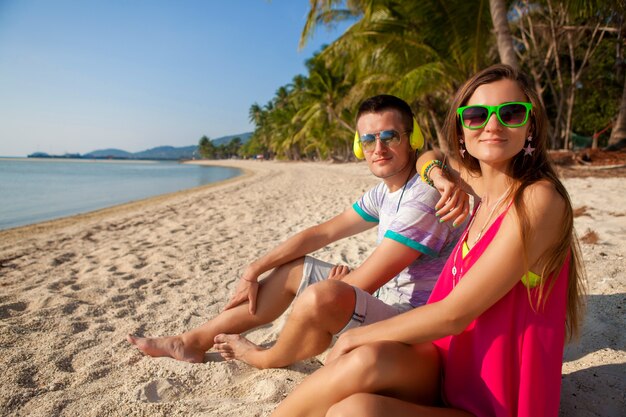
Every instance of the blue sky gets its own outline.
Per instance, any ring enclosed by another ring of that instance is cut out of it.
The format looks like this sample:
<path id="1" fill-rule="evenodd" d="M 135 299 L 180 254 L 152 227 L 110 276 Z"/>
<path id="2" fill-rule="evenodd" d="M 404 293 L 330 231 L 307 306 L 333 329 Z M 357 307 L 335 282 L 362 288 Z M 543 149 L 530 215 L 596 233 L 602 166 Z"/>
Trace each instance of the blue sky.
<path id="1" fill-rule="evenodd" d="M 179 0 L 0 0 L 0 156 L 22 156 L 38 151 L 54 154 L 71 153 L 86 153 L 97 149 L 118 148 L 133 152 L 164 145 L 185 146 L 196 144 L 203 134 L 213 138 L 254 130 L 247 116 L 252 103 L 266 104 L 280 86 L 288 84 L 296 74 L 306 74 L 304 62 L 324 45 L 336 39 L 350 25 L 344 24 L 330 30 L 320 26 L 304 49 L 298 51 L 298 42 L 309 7 L 309 0 L 209 0 L 203 1 Z"/>

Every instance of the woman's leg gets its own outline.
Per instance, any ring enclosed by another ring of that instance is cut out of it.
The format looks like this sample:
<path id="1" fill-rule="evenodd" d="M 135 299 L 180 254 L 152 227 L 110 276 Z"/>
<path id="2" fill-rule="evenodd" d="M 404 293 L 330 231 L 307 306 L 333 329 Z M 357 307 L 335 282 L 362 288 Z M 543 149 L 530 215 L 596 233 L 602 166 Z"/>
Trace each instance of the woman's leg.
<path id="1" fill-rule="evenodd" d="M 435 347 L 429 343 L 412 346 L 395 342 L 379 342 L 360 347 L 339 358 L 308 377 L 282 402 L 272 415 L 273 417 L 325 416 L 331 407 L 355 394 L 364 393 L 375 393 L 410 402 L 433 406 L 437 404 L 439 399 L 439 390 L 440 370 L 439 357 Z"/>
<path id="2" fill-rule="evenodd" d="M 327 413 L 325 417 L 349 417 L 353 416 L 366 417 L 386 417 L 390 416 L 397 417 L 472 417 L 472 414 L 465 411 L 453 409 L 423 405 L 377 394 L 362 393 L 351 396 L 332 406 Z"/>

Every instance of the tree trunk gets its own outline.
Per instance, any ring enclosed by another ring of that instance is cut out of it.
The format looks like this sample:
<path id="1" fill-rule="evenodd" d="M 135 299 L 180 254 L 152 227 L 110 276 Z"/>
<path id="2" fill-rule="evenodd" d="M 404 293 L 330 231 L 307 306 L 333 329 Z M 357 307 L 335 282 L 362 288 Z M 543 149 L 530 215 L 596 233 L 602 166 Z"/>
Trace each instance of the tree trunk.
<path id="1" fill-rule="evenodd" d="M 438 121 L 438 117 L 434 110 L 430 107 L 428 107 L 428 112 L 432 123 L 436 133 L 438 145 L 442 152 L 447 153 L 449 152 L 448 145 L 443 135 L 441 126 Z"/>
<path id="2" fill-rule="evenodd" d="M 575 102 L 575 87 L 573 84 L 570 89 L 566 103 L 567 107 L 565 119 L 564 138 L 564 144 L 563 149 L 573 149 L 572 134 L 572 128 L 571 124 L 574 104 Z"/>
<path id="3" fill-rule="evenodd" d="M 510 65 L 517 70 L 519 67 L 518 60 L 515 51 L 513 41 L 509 27 L 507 16 L 507 8 L 504 0 L 490 0 L 490 11 L 495 32 L 500 60 L 504 64 Z"/>
<path id="4" fill-rule="evenodd" d="M 626 138 L 626 80 L 625 80 L 623 92 L 621 100 L 619 112 L 617 118 L 613 125 L 612 131 L 609 139 L 608 146 L 613 145 L 618 143 Z"/>

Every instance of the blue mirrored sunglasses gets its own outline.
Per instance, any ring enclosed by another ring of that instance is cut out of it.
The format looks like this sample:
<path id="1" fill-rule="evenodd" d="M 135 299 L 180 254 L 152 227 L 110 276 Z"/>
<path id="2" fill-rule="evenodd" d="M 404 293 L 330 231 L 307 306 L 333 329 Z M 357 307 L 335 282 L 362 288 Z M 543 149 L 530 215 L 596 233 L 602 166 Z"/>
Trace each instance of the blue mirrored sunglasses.
<path id="1" fill-rule="evenodd" d="M 360 136 L 361 145 L 364 151 L 369 152 L 373 151 L 376 146 L 376 139 L 378 138 L 383 145 L 393 147 L 400 143 L 401 139 L 401 136 L 399 132 L 395 130 L 383 130 L 377 133 L 371 133 Z"/>

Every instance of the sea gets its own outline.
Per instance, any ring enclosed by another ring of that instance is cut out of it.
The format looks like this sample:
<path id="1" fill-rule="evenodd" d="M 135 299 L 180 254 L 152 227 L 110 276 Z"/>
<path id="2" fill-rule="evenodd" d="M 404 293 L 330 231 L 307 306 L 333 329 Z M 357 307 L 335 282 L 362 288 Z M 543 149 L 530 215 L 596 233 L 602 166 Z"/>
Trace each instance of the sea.
<path id="1" fill-rule="evenodd" d="M 241 174 L 241 170 L 235 168 L 204 166 L 174 162 L 64 159 L 0 158 L 0 230 L 31 224 L 95 210 L 150 197 L 191 188 L 232 178 Z"/>

